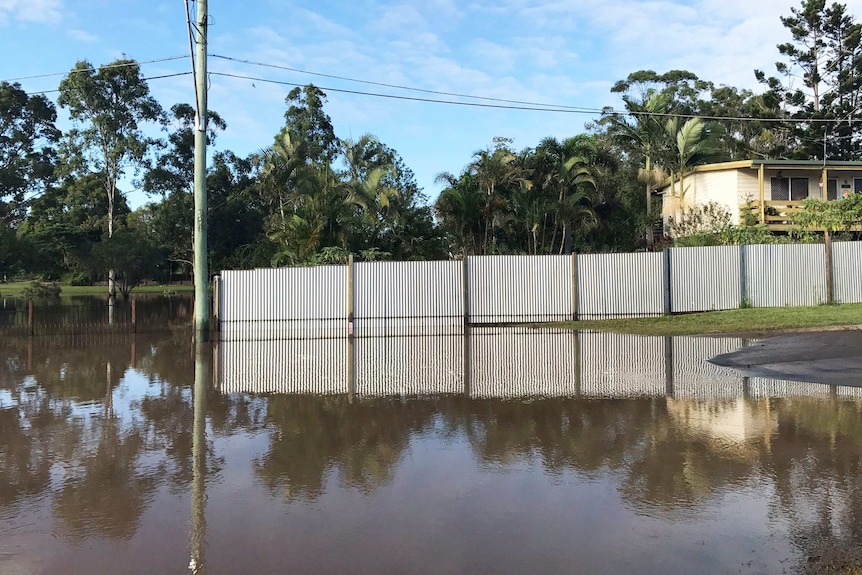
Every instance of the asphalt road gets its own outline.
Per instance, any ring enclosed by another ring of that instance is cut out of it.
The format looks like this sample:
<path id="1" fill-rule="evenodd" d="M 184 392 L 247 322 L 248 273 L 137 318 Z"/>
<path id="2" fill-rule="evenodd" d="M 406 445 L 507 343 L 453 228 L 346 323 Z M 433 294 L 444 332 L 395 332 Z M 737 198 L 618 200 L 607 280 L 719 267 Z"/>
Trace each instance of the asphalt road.
<path id="1" fill-rule="evenodd" d="M 733 352 L 717 356 L 710 361 L 714 364 L 733 368 L 749 376 L 839 385 L 862 386 L 862 330 L 844 330 L 840 331 L 807 332 L 770 338 Z"/>

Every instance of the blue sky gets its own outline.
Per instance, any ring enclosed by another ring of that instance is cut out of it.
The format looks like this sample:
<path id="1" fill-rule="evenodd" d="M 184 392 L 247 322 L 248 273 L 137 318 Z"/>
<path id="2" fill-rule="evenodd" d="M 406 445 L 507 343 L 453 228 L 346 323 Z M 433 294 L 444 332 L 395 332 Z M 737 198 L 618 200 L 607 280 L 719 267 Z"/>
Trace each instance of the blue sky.
<path id="1" fill-rule="evenodd" d="M 772 70 L 778 55 L 775 45 L 790 39 L 779 20 L 798 0 L 607 0 L 598 3 L 579 0 L 398 0 L 211 2 L 210 53 L 316 72 L 446 92 L 592 108 L 620 104 L 609 88 L 616 81 L 639 69 L 686 69 L 717 83 L 757 89 L 752 69 Z M 144 61 L 188 54 L 184 0 L 0 0 L 0 79 L 68 71 L 81 58 L 100 65 L 125 55 Z M 394 100 L 330 92 L 327 108 L 339 137 L 354 137 L 370 132 L 402 155 L 431 199 L 440 191 L 433 178 L 441 171 L 460 172 L 474 152 L 489 145 L 494 136 L 512 137 L 516 148 L 534 146 L 544 136 L 566 137 L 583 131 L 588 115 L 486 109 Z M 290 87 L 212 75 L 209 106 L 225 118 L 229 126 L 216 145 L 245 155 L 268 145 L 283 124 L 284 98 Z M 303 84 L 311 81 L 322 87 L 417 96 L 421 94 L 212 59 L 209 70 Z M 191 76 L 151 81 L 151 91 L 165 107 L 194 100 Z M 187 59 L 143 65 L 144 75 L 153 76 L 190 70 Z M 19 81 L 27 91 L 55 90 L 62 75 Z M 845 1 L 851 14 L 858 15 L 862 0 Z M 147 200 L 142 194 L 131 194 L 133 206 Z"/>

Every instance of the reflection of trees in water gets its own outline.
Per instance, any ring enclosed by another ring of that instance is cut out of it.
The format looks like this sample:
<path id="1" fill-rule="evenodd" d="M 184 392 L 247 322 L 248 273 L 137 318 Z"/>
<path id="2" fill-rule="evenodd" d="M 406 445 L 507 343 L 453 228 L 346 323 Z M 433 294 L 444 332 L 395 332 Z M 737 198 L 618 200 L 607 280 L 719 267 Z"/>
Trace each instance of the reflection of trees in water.
<path id="1" fill-rule="evenodd" d="M 55 515 L 61 519 L 72 539 L 83 539 L 93 534 L 120 539 L 128 539 L 136 532 L 139 521 L 157 484 L 159 475 L 158 470 L 144 468 L 140 463 L 140 458 L 144 451 L 144 439 L 138 429 L 123 430 L 115 417 L 108 415 L 93 418 L 91 431 L 97 436 L 91 446 L 80 446 L 80 452 L 67 461 L 67 475 L 61 487 L 54 495 L 52 502 Z"/>
<path id="2" fill-rule="evenodd" d="M 37 394 L 18 393 L 15 397 L 16 403 L 14 407 L 0 409 L 0 507 L 16 504 L 26 497 L 38 495 L 50 487 L 50 472 L 55 453 L 63 453 L 69 449 L 69 445 L 77 442 L 80 435 L 80 426 L 68 421 L 68 406 L 62 402 L 50 400 Z"/>
<path id="3" fill-rule="evenodd" d="M 845 568 L 862 566 L 862 550 L 859 543 L 862 539 L 862 406 L 859 402 L 830 401 L 799 398 L 774 403 L 778 414 L 779 432 L 770 443 L 771 470 L 777 487 L 774 513 L 787 520 L 796 543 L 812 561 L 804 561 L 801 571 L 820 572 L 830 569 L 840 572 Z"/>
<path id="4" fill-rule="evenodd" d="M 597 475 L 612 471 L 624 501 L 634 509 L 669 515 L 694 509 L 753 480 L 775 486 L 769 513 L 791 527 L 795 540 L 807 554 L 817 555 L 823 540 L 849 549 L 862 539 L 862 403 L 835 399 L 699 400 L 656 398 L 620 399 L 559 399 L 511 401 L 450 396 L 421 399 L 360 399 L 351 404 L 346 396 L 269 396 L 221 395 L 210 389 L 207 395 L 206 481 L 216 480 L 225 463 L 213 452 L 212 436 L 266 432 L 271 440 L 266 451 L 254 461 L 254 471 L 270 491 L 289 500 L 319 497 L 334 472 L 342 486 L 366 493 L 391 481 L 413 437 L 431 433 L 444 438 L 467 438 L 479 463 L 490 466 L 509 466 L 519 462 L 541 465 L 553 477 L 569 471 Z M 11 507 L 51 489 L 51 466 L 60 461 L 66 472 L 51 500 L 55 515 L 75 538 L 92 533 L 123 539 L 133 535 L 151 498 L 158 487 L 186 488 L 193 479 L 192 396 L 194 357 L 186 331 L 74 342 L 39 338 L 0 341 L 0 387 L 14 402 L 0 410 L 0 506 Z M 122 419 L 101 410 L 132 362 L 150 384 L 145 398 L 128 406 Z M 735 436 L 728 423 L 742 422 L 744 432 Z"/>
<path id="5" fill-rule="evenodd" d="M 266 421 L 271 434 L 270 448 L 255 463 L 255 470 L 272 492 L 282 492 L 287 500 L 315 498 L 321 495 L 328 475 L 336 470 L 342 485 L 367 493 L 390 480 L 398 463 L 412 436 L 424 433 L 429 428 L 438 408 L 434 401 L 387 399 L 372 399 L 351 405 L 345 396 L 272 396 L 267 401 Z"/>

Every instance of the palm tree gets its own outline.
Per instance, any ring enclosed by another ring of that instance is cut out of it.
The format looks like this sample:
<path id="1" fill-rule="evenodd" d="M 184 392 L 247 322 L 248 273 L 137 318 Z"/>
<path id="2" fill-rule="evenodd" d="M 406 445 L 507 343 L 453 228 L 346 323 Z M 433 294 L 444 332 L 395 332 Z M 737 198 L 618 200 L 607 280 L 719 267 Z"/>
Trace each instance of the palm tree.
<path id="1" fill-rule="evenodd" d="M 609 132 L 624 147 L 641 152 L 644 157 L 644 168 L 640 175 L 646 186 L 646 213 L 648 222 L 651 216 L 652 188 L 657 183 L 654 162 L 662 154 L 667 142 L 663 122 L 670 109 L 671 99 L 667 93 L 650 92 L 640 102 L 627 95 L 623 97 L 626 115 L 615 114 L 607 116 L 601 122 L 609 125 Z M 646 235 L 647 245 L 651 247 L 653 240 L 653 232 L 650 226 Z"/>
<path id="2" fill-rule="evenodd" d="M 474 153 L 474 160 L 467 166 L 467 171 L 474 175 L 476 183 L 486 196 L 486 202 L 483 216 L 486 220 L 485 233 L 483 241 L 483 251 L 487 252 L 490 246 L 496 246 L 496 238 L 495 231 L 501 222 L 501 214 L 506 204 L 505 200 L 499 192 L 503 190 L 510 190 L 529 185 L 526 170 L 517 162 L 517 158 L 513 152 L 504 147 L 498 147 L 493 150 L 487 149 Z"/>
<path id="3" fill-rule="evenodd" d="M 671 143 L 666 164 L 670 173 L 672 193 L 682 200 L 687 190 L 684 186 L 684 179 L 693 166 L 705 160 L 714 151 L 711 135 L 707 125 L 702 119 L 697 117 L 691 118 L 682 123 L 680 117 L 672 117 L 667 120 L 664 128 L 667 136 Z M 674 182 L 675 178 L 679 178 L 679 189 L 675 190 Z"/>
<path id="4" fill-rule="evenodd" d="M 475 175 L 466 171 L 461 177 L 456 177 L 452 174 L 444 172 L 436 177 L 435 182 L 444 183 L 448 186 L 441 192 L 435 204 L 434 209 L 441 226 L 453 238 L 455 246 L 461 250 L 463 256 L 480 253 L 487 223 L 483 216 L 484 209 L 487 203 L 485 195 L 478 185 Z"/>
<path id="5" fill-rule="evenodd" d="M 596 184 L 591 172 L 592 157 L 596 154 L 594 138 L 587 135 L 579 135 L 560 142 L 553 138 L 545 138 L 536 149 L 533 162 L 533 182 L 543 190 L 544 194 L 554 207 L 554 221 L 550 249 L 555 250 L 557 231 L 561 230 L 561 241 L 558 253 L 572 253 L 571 231 L 576 222 L 595 221 L 595 214 L 590 207 L 591 202 L 590 193 L 595 191 Z"/>

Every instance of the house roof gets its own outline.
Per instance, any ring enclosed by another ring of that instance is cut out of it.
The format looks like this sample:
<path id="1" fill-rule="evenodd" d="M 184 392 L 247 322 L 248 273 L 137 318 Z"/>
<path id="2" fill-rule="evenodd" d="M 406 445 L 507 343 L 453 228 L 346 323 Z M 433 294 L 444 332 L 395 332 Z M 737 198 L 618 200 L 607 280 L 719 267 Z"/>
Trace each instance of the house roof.
<path id="1" fill-rule="evenodd" d="M 774 168 L 784 170 L 791 170 L 795 169 L 802 170 L 822 169 L 831 170 L 862 170 L 862 161 L 839 161 L 827 160 L 824 165 L 823 160 L 801 160 L 779 159 L 755 159 L 753 160 L 742 160 L 708 164 L 700 165 L 693 168 L 688 174 L 741 169 L 759 169 L 762 165 L 764 169 Z M 672 183 L 669 177 L 657 187 L 656 191 L 660 193 Z"/>

